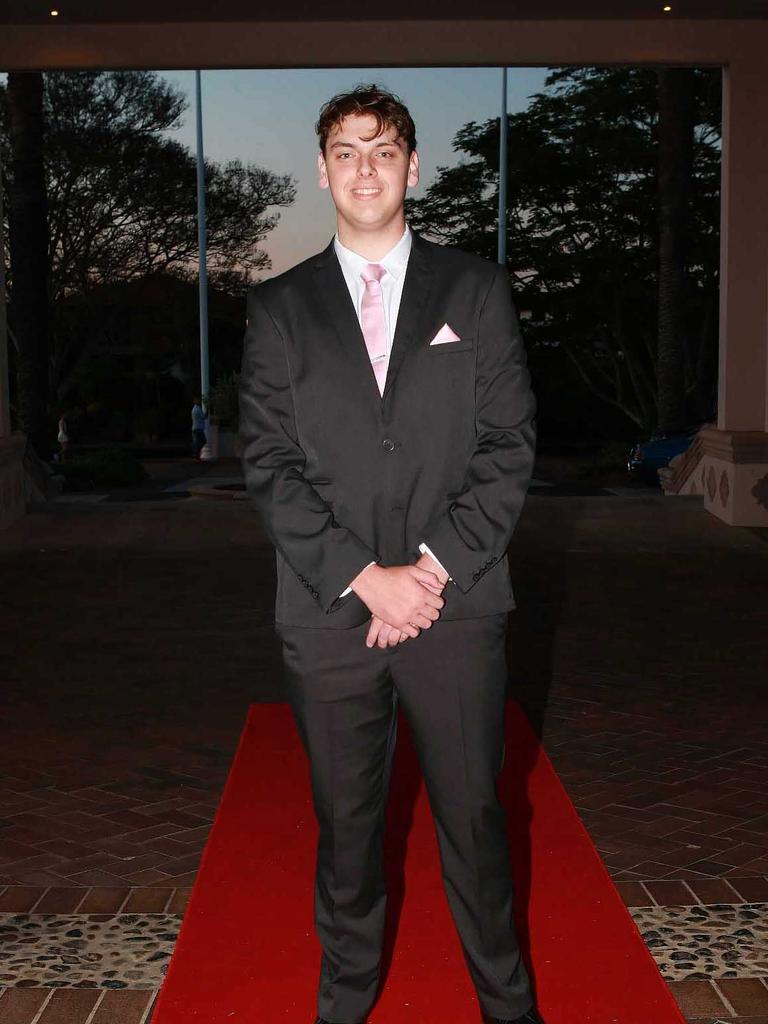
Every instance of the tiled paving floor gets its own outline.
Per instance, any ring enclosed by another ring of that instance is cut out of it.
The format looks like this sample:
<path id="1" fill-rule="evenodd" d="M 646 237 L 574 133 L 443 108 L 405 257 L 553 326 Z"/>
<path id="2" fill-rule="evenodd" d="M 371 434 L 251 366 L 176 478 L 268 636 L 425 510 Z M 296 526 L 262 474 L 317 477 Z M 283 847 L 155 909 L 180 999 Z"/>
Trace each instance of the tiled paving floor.
<path id="1" fill-rule="evenodd" d="M 181 501 L 69 503 L 37 513 L 0 536 L 0 645 L 0 711 L 4 725 L 0 757 L 0 985 L 0 1024 L 146 1024 L 249 701 L 281 699 L 279 652 L 272 630 L 273 556 L 246 503 L 192 498 Z M 519 607 L 510 626 L 511 693 L 523 701 L 596 844 L 690 1022 L 768 1024 L 768 746 L 765 681 L 768 622 L 768 542 L 758 531 L 732 530 L 703 513 L 697 500 L 654 497 L 530 497 L 512 552 Z"/>

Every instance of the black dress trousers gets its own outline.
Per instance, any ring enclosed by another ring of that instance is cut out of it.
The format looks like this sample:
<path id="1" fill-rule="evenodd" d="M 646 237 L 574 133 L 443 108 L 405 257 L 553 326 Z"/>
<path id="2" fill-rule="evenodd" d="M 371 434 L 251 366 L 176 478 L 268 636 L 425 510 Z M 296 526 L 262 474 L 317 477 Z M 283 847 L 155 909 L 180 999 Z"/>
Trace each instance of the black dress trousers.
<path id="1" fill-rule="evenodd" d="M 396 736 L 396 714 L 400 702 L 412 731 L 436 827 L 446 894 L 478 999 L 484 1012 L 500 1019 L 523 1015 L 534 1003 L 513 923 L 513 897 L 505 814 L 495 790 L 504 755 L 503 721 L 507 671 L 505 647 L 507 612 L 475 618 L 438 621 L 415 637 L 385 650 L 364 646 L 369 623 L 349 629 L 308 628 L 278 625 L 290 702 L 301 738 L 309 757 L 314 808 L 320 826 L 315 881 L 315 926 L 322 949 L 317 1014 L 334 1024 L 362 1022 L 372 1005 L 378 988 L 386 899 L 382 860 L 385 803 Z"/>

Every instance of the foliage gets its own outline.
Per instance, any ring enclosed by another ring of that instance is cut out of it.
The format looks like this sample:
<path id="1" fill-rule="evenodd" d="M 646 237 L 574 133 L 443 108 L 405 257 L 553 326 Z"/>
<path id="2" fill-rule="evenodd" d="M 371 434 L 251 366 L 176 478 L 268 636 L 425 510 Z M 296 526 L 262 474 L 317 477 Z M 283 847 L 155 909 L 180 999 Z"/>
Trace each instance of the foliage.
<path id="1" fill-rule="evenodd" d="M 65 491 L 78 491 L 91 490 L 97 487 L 111 487 L 128 486 L 144 481 L 148 475 L 142 464 L 135 457 L 125 450 L 117 448 L 104 448 L 85 453 L 74 454 L 65 461 L 57 464 L 56 471 L 65 478 Z"/>
<path id="2" fill-rule="evenodd" d="M 239 401 L 238 397 L 240 373 L 236 371 L 232 371 L 218 380 L 211 390 L 208 402 L 208 409 L 211 416 L 220 426 L 233 431 L 237 431 L 239 420 Z"/>
<path id="3" fill-rule="evenodd" d="M 135 439 L 141 442 L 150 443 L 158 441 L 162 433 L 162 415 L 160 410 L 156 407 L 150 407 L 141 410 L 137 416 L 134 425 Z"/>
<path id="4" fill-rule="evenodd" d="M 579 465 L 578 476 L 583 479 L 619 474 L 624 475 L 626 471 L 629 447 L 625 442 L 615 441 L 603 446 L 587 461 Z"/>
<path id="5" fill-rule="evenodd" d="M 114 340 L 103 326 L 103 290 L 159 277 L 195 286 L 198 256 L 195 155 L 165 133 L 178 129 L 186 104 L 183 95 L 154 71 L 57 71 L 44 74 L 45 159 L 49 208 L 51 301 L 56 319 L 49 373 L 57 404 L 73 402 L 78 373 L 99 351 L 112 348 Z M 217 291 L 242 305 L 244 292 L 252 279 L 271 265 L 260 244 L 279 220 L 274 208 L 291 205 L 296 195 L 293 179 L 235 159 L 221 164 L 206 160 L 207 253 L 211 300 Z M 0 136 L 6 179 L 10 173 L 6 90 L 0 85 Z M 65 311 L 74 303 L 79 309 L 76 326 Z M 195 366 L 182 360 L 182 371 Z M 186 333 L 194 341 L 196 326 Z M 12 267 L 8 284 L 12 294 Z M 143 325 L 151 332 L 151 320 Z"/>
<path id="6" fill-rule="evenodd" d="M 538 350 L 555 350 L 570 361 L 593 395 L 621 410 L 630 421 L 648 431 L 656 427 L 657 173 L 657 113 L 656 74 L 652 68 L 561 68 L 548 74 L 544 91 L 532 96 L 528 109 L 508 116 L 508 259 L 517 309 L 526 311 L 525 336 L 535 370 Z M 686 388 L 692 420 L 710 413 L 715 391 L 719 205 L 720 69 L 695 69 L 696 122 L 685 301 Z M 454 149 L 464 157 L 455 167 L 441 167 L 423 199 L 406 201 L 406 213 L 412 226 L 437 240 L 495 260 L 497 239 L 499 119 L 467 123 L 455 134 Z"/>

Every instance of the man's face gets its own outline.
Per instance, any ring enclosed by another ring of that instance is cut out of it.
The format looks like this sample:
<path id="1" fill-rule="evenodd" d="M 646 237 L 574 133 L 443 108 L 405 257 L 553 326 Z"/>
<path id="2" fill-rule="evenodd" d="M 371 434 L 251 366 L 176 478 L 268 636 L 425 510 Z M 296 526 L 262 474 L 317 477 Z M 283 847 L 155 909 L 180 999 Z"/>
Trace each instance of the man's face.
<path id="1" fill-rule="evenodd" d="M 348 116 L 328 135 L 324 154 L 318 155 L 319 184 L 321 188 L 329 188 L 340 219 L 356 230 L 376 230 L 385 226 L 401 213 L 407 187 L 414 187 L 419 181 L 419 162 L 416 150 L 408 156 L 405 141 L 398 139 L 395 127 L 389 127 L 377 138 L 366 141 L 376 129 L 376 120 L 371 114 Z"/>

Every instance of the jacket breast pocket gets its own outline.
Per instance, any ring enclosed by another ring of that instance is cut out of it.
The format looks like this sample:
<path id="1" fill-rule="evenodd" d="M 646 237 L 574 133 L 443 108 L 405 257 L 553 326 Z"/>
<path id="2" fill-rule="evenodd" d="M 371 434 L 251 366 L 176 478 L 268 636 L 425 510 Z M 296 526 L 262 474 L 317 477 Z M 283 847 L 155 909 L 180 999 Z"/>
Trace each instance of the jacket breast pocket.
<path id="1" fill-rule="evenodd" d="M 459 340 L 427 345 L 430 354 L 439 356 L 466 351 L 473 349 L 475 340 L 473 336 L 459 338 Z"/>

